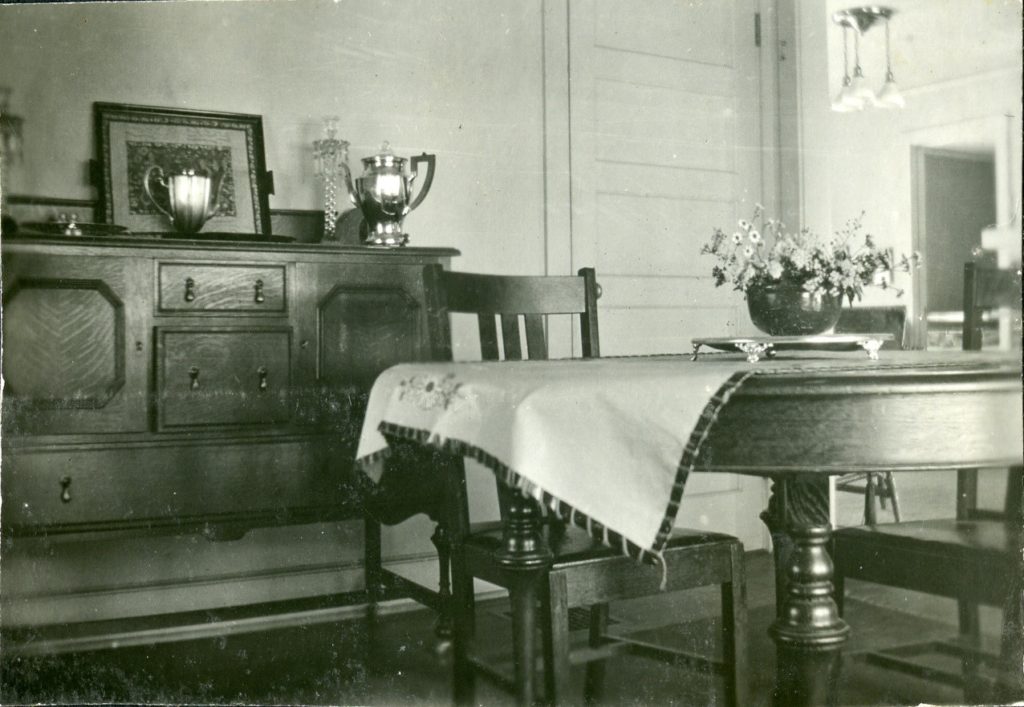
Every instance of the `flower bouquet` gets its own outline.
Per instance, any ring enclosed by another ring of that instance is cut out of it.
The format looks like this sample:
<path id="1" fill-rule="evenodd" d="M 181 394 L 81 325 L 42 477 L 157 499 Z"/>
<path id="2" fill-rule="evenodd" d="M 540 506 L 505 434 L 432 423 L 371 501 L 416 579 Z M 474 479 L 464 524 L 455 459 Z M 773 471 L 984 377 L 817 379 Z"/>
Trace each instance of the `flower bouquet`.
<path id="1" fill-rule="evenodd" d="M 900 256 L 898 262 L 891 250 L 879 249 L 870 234 L 861 235 L 863 214 L 852 220 L 828 239 L 821 238 L 806 227 L 794 232 L 788 231 L 780 221 L 766 217 L 762 205 L 756 205 L 752 220 L 739 219 L 735 232 L 729 234 L 718 227 L 700 252 L 718 259 L 711 272 L 717 287 L 730 282 L 735 289 L 745 293 L 753 324 L 772 336 L 821 334 L 835 326 L 844 297 L 850 302 L 861 298 L 865 286 L 874 285 L 884 289 L 892 288 L 891 274 L 898 270 L 907 272 L 919 264 L 920 255 Z"/>

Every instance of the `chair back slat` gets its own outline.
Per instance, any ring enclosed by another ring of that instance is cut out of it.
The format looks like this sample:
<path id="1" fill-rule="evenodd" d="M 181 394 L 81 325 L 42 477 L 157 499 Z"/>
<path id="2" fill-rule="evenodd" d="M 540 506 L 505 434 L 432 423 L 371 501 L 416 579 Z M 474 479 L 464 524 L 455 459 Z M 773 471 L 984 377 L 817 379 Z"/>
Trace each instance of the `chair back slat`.
<path id="1" fill-rule="evenodd" d="M 517 314 L 503 314 L 500 315 L 504 356 L 505 360 L 522 360 L 522 351 L 519 326 L 519 318 Z"/>
<path id="2" fill-rule="evenodd" d="M 444 272 L 442 268 L 426 267 L 423 274 L 429 345 L 431 358 L 436 361 L 449 361 L 453 359 L 452 347 L 451 326 L 444 299 L 441 278 Z"/>
<path id="3" fill-rule="evenodd" d="M 1010 470 L 1007 486 L 1006 497 L 1004 508 L 1004 513 L 1006 519 L 1019 524 L 1024 523 L 1024 467 L 1017 467 Z"/>
<path id="4" fill-rule="evenodd" d="M 584 283 L 585 309 L 580 318 L 581 326 L 582 354 L 583 358 L 595 358 L 600 357 L 600 353 L 597 299 L 600 295 L 601 288 L 596 279 L 596 271 L 592 268 L 581 268 L 578 273 L 583 279 Z"/>
<path id="5" fill-rule="evenodd" d="M 486 361 L 496 361 L 500 359 L 497 329 L 494 314 L 478 314 L 478 324 L 482 359 Z"/>
<path id="6" fill-rule="evenodd" d="M 531 314 L 524 315 L 527 349 L 527 357 L 530 359 L 547 359 L 548 355 L 544 329 L 543 315 Z"/>

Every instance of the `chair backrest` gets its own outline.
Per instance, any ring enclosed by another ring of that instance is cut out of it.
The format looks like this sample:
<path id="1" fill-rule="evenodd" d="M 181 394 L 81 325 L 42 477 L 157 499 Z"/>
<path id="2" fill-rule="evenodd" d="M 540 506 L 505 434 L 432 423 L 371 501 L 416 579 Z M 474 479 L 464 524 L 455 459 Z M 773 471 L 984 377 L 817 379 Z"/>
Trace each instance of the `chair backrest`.
<path id="1" fill-rule="evenodd" d="M 451 359 L 450 313 L 477 314 L 482 358 L 486 360 L 521 360 L 525 349 L 527 359 L 546 359 L 548 355 L 544 318 L 548 315 L 566 314 L 579 316 L 583 358 L 600 356 L 597 311 L 597 284 L 593 268 L 582 268 L 577 276 L 506 276 L 451 272 L 436 264 L 426 266 L 424 272 L 431 331 L 431 345 L 436 358 Z M 521 332 L 520 317 L 525 331 L 525 348 Z M 499 350 L 499 322 L 501 347 Z"/>
<path id="2" fill-rule="evenodd" d="M 1021 307 L 1021 270 L 998 269 L 969 261 L 964 269 L 963 332 L 963 350 L 980 350 L 982 346 L 982 326 L 984 313 L 998 307 L 1009 307 L 1019 311 Z M 997 519 L 1016 523 L 1024 521 L 1024 471 L 1020 466 L 1008 470 L 1005 500 L 1002 510 L 978 508 L 978 469 L 959 470 L 957 482 L 957 517 L 964 520 L 977 519 Z"/>
<path id="3" fill-rule="evenodd" d="M 882 349 L 901 349 L 906 347 L 906 308 L 901 306 L 882 306 L 880 307 L 854 307 L 841 310 L 840 316 L 834 331 L 838 334 L 843 333 L 859 334 L 864 333 L 893 333 L 894 341 L 884 343 Z"/>
<path id="4" fill-rule="evenodd" d="M 963 332 L 963 350 L 980 350 L 982 346 L 982 330 L 983 318 L 986 312 L 1003 306 L 1021 310 L 1021 273 L 1019 269 L 999 269 L 969 261 L 964 267 Z M 1019 317 L 1016 329 L 1019 333 Z"/>
<path id="5" fill-rule="evenodd" d="M 579 315 L 583 358 L 600 356 L 597 310 L 597 283 L 593 268 L 582 268 L 577 276 L 506 276 L 453 272 L 433 263 L 424 268 L 424 278 L 432 352 L 437 360 L 452 360 L 450 313 L 477 314 L 482 359 L 487 360 L 522 360 L 524 349 L 520 325 L 520 316 L 524 325 L 526 358 L 531 359 L 547 359 L 548 353 L 544 317 L 550 315 Z M 449 519 L 453 532 L 459 535 L 469 531 L 469 512 L 464 467 L 461 461 L 448 467 L 448 497 L 455 507 L 455 515 Z M 496 484 L 500 514 L 504 519 L 509 509 L 509 490 L 500 484 Z M 499 350 L 499 321 L 501 337 Z"/>

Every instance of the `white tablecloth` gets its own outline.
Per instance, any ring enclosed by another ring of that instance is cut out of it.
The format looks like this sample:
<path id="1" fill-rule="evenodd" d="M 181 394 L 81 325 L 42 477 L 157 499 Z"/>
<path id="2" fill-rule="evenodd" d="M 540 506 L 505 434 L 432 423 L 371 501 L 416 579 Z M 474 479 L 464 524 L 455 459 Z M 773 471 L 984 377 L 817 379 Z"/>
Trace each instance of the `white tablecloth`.
<path id="1" fill-rule="evenodd" d="M 373 386 L 357 452 L 357 463 L 377 482 L 390 435 L 414 440 L 480 461 L 508 485 L 518 487 L 570 522 L 589 529 L 593 536 L 637 559 L 658 561 L 671 532 L 688 475 L 694 469 L 702 445 L 730 397 L 751 377 L 784 373 L 911 367 L 916 369 L 954 365 L 971 354 L 959 352 L 886 352 L 878 362 L 861 353 L 816 352 L 748 364 L 742 355 L 710 354 L 693 361 L 683 356 L 644 357 L 543 361 L 403 364 L 384 371 Z"/>
<path id="2" fill-rule="evenodd" d="M 645 358 L 398 365 L 382 373 L 373 388 L 356 457 L 376 482 L 381 468 L 373 463 L 387 452 L 386 434 L 412 439 L 481 461 L 507 483 L 521 489 L 573 523 L 588 528 L 595 537 L 635 558 L 658 561 L 673 526 L 684 486 L 700 446 L 723 403 L 756 369 L 740 359 L 690 361 L 682 356 Z"/>

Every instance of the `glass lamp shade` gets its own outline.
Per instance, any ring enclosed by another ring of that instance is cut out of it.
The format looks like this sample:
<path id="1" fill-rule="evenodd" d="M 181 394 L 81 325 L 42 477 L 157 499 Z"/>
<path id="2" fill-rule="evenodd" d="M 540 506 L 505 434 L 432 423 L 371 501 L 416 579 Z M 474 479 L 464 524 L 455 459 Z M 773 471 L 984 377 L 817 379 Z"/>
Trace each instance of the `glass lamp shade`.
<path id="1" fill-rule="evenodd" d="M 874 105 L 877 101 L 876 95 L 867 83 L 859 66 L 855 70 L 851 85 L 851 94 L 860 104 L 862 108 L 869 105 Z"/>
<path id="2" fill-rule="evenodd" d="M 886 81 L 877 98 L 877 105 L 888 108 L 903 108 L 905 105 L 905 100 L 900 91 L 891 72 L 887 77 Z"/>
<path id="3" fill-rule="evenodd" d="M 841 89 L 832 102 L 831 107 L 833 111 L 843 113 L 857 111 L 863 109 L 865 104 L 863 100 L 857 97 L 854 93 L 851 81 L 849 76 L 843 78 L 843 83 Z"/>

